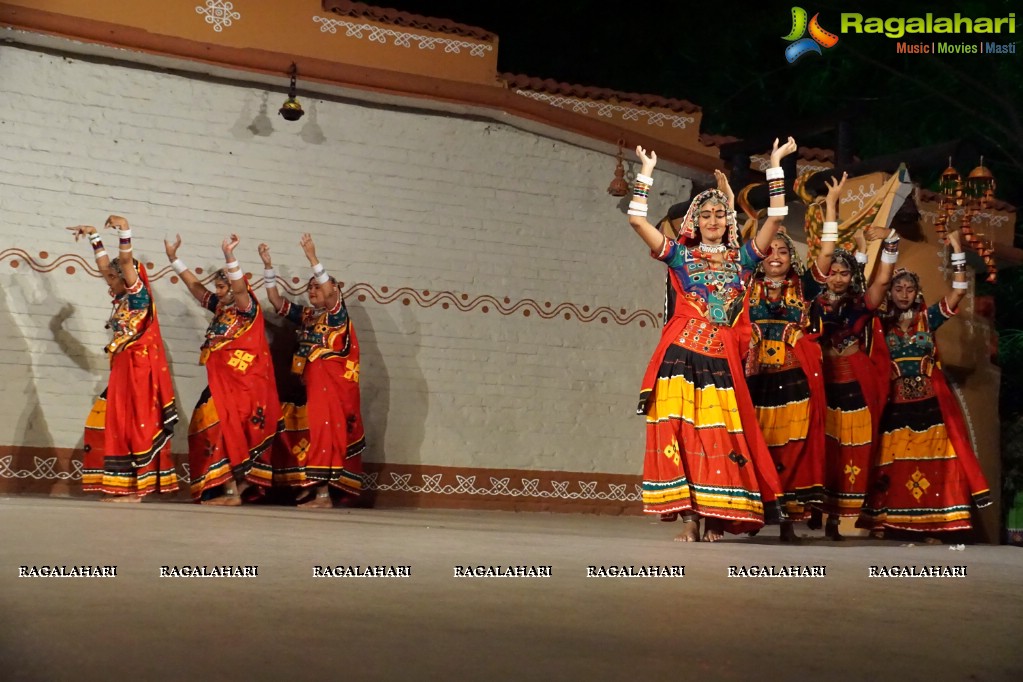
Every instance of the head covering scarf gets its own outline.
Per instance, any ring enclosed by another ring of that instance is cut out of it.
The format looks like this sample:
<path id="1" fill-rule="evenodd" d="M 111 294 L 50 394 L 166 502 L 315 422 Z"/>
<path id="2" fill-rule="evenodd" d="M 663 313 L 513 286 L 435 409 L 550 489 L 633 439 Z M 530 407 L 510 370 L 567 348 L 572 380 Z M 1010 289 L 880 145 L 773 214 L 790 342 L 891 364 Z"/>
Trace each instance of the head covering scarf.
<path id="1" fill-rule="evenodd" d="M 787 233 L 779 231 L 772 240 L 777 239 L 781 239 L 786 245 L 790 252 L 790 267 L 785 277 L 789 277 L 795 274 L 797 278 L 803 276 L 805 269 L 803 264 L 800 260 L 793 241 Z M 756 278 L 764 278 L 764 264 L 770 259 L 769 252 L 766 257 L 758 263 L 755 273 Z"/>
<path id="2" fill-rule="evenodd" d="M 720 204 L 725 207 L 727 216 L 726 221 L 727 229 L 724 241 L 729 248 L 735 249 L 739 248 L 740 244 L 736 222 L 735 212 L 729 208 L 729 202 L 724 193 L 716 189 L 710 189 L 698 194 L 692 201 L 680 227 L 678 241 L 692 246 L 699 241 L 698 215 L 704 205 L 708 203 Z"/>
<path id="3" fill-rule="evenodd" d="M 892 291 L 897 281 L 901 279 L 910 279 L 915 286 L 917 291 L 915 300 L 907 310 L 916 314 L 925 309 L 924 297 L 918 274 L 901 267 L 894 271 L 884 299 L 878 308 L 878 316 L 887 321 L 895 318 L 901 313 L 892 297 Z"/>
<path id="4" fill-rule="evenodd" d="M 852 274 L 850 285 L 847 291 L 847 296 L 858 296 L 863 294 L 866 290 L 866 284 L 863 266 L 856 261 L 854 254 L 844 249 L 836 249 L 833 254 L 832 263 L 840 262 L 848 268 Z"/>

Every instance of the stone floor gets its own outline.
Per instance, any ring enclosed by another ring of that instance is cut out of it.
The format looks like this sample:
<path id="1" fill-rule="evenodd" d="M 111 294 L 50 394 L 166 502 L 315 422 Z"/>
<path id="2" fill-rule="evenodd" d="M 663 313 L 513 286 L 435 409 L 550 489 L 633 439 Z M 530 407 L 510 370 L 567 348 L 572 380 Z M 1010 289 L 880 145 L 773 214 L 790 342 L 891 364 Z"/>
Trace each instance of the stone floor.
<path id="1" fill-rule="evenodd" d="M 272 507 L 212 508 L 180 504 L 106 505 L 94 501 L 0 497 L 0 680 L 632 680 L 1022 680 L 1023 671 L 1023 549 L 1004 546 L 966 546 L 964 550 L 890 542 L 812 540 L 798 546 L 780 545 L 769 529 L 757 537 L 690 546 L 669 541 L 681 526 L 635 517 L 398 510 L 304 510 Z M 117 578 L 19 578 L 20 566 L 117 565 Z M 258 565 L 256 578 L 160 578 L 160 566 Z M 685 565 L 684 578 L 587 578 L 590 566 Z M 869 566 L 967 566 L 965 578 L 869 578 Z M 411 566 L 409 578 L 313 578 L 314 566 Z M 550 578 L 454 578 L 455 566 L 552 566 Z M 728 578 L 728 566 L 825 566 L 824 578 Z"/>

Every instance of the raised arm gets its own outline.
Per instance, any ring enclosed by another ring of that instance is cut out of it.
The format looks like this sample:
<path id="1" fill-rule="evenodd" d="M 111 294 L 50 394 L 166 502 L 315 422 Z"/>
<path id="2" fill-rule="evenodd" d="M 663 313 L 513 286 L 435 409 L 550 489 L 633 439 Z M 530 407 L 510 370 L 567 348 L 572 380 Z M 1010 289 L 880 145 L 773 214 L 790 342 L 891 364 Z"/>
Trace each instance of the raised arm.
<path id="1" fill-rule="evenodd" d="M 769 201 L 768 216 L 764 224 L 758 231 L 754 239 L 754 243 L 758 251 L 765 254 L 769 251 L 771 243 L 782 224 L 782 219 L 787 215 L 788 211 L 785 201 L 785 185 L 784 172 L 781 166 L 781 160 L 798 149 L 795 140 L 790 136 L 785 143 L 779 146 L 779 140 L 775 138 L 770 156 L 770 166 L 766 172 L 769 188 Z"/>
<path id="2" fill-rule="evenodd" d="M 866 270 L 866 267 L 869 261 L 868 248 L 868 244 L 864 229 L 860 228 L 854 232 L 853 239 L 856 246 L 856 250 L 854 254 L 857 263 Z"/>
<path id="3" fill-rule="evenodd" d="M 195 299 L 202 303 L 205 296 L 209 291 L 189 269 L 185 263 L 177 256 L 177 252 L 182 243 L 180 235 L 176 235 L 175 241 L 172 243 L 165 239 L 164 241 L 166 254 L 172 268 L 186 286 Z"/>
<path id="4" fill-rule="evenodd" d="M 656 153 L 651 150 L 649 154 L 640 146 L 636 146 L 636 153 L 641 162 L 641 171 L 636 177 L 636 184 L 628 212 L 630 225 L 652 252 L 659 252 L 663 249 L 666 238 L 647 219 L 648 206 L 647 199 L 647 194 L 653 182 L 652 173 L 657 161 Z"/>
<path id="5" fill-rule="evenodd" d="M 954 312 L 958 305 L 967 293 L 969 284 L 967 278 L 965 254 L 962 249 L 959 230 L 947 234 L 948 243 L 952 246 L 951 263 L 953 274 L 952 290 L 945 297 L 946 306 Z"/>
<path id="6" fill-rule="evenodd" d="M 894 271 L 898 256 L 899 236 L 895 229 L 891 229 L 880 250 L 880 262 L 875 268 L 874 277 L 866 293 L 866 302 L 869 309 L 876 309 L 884 299 Z"/>
<path id="7" fill-rule="evenodd" d="M 822 243 L 820 251 L 816 260 L 816 266 L 820 273 L 827 275 L 830 270 L 833 255 L 837 243 L 838 231 L 838 203 L 841 192 L 847 179 L 847 173 L 843 173 L 841 179 L 831 178 L 826 181 L 827 191 L 825 202 L 825 220 L 821 237 Z"/>
<path id="8" fill-rule="evenodd" d="M 714 173 L 717 183 L 717 189 L 725 195 L 728 201 L 728 210 L 734 212 L 735 210 L 735 195 L 728 181 L 727 175 L 721 170 L 715 169 Z"/>
<path id="9" fill-rule="evenodd" d="M 95 227 L 86 225 L 80 225 L 65 228 L 73 233 L 76 243 L 81 237 L 86 237 L 92 246 L 96 263 L 101 275 L 105 277 L 110 270 L 110 259 L 105 249 L 100 236 Z"/>
<path id="10" fill-rule="evenodd" d="M 239 310 L 248 311 L 252 303 L 241 267 L 234 255 L 234 251 L 240 241 L 236 234 L 232 234 L 222 242 L 222 249 L 225 260 L 225 269 L 230 286 L 234 296 L 236 306 Z"/>
<path id="11" fill-rule="evenodd" d="M 132 232 L 126 219 L 120 216 L 110 215 L 105 223 L 105 227 L 117 230 L 119 239 L 118 259 L 121 271 L 121 275 L 126 287 L 130 289 L 138 282 L 138 275 L 134 263 L 132 244 Z"/>
<path id="12" fill-rule="evenodd" d="M 285 300 L 281 295 L 277 287 L 276 279 L 276 275 L 273 269 L 270 250 L 269 246 L 265 242 L 258 245 L 258 252 L 264 266 L 264 282 L 268 298 L 275 311 L 281 311 Z"/>
<path id="13" fill-rule="evenodd" d="M 300 239 L 300 245 L 309 262 L 315 276 L 325 271 L 317 256 L 313 239 L 310 233 L 304 233 Z"/>

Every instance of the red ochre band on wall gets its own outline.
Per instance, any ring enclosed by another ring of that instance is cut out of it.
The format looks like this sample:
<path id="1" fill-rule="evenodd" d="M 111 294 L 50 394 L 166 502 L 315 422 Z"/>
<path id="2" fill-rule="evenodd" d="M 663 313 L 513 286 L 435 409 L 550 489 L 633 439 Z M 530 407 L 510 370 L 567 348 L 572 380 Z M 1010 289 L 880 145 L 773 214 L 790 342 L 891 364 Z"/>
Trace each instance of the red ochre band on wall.
<path id="1" fill-rule="evenodd" d="M 640 475 L 576 472 L 452 467 L 443 466 L 366 463 L 365 488 L 375 507 L 403 508 L 485 509 L 499 511 L 535 511 L 640 515 L 642 511 L 640 500 Z M 0 446 L 0 494 L 41 494 L 62 497 L 84 497 L 81 488 L 81 453 L 69 448 L 39 448 L 19 446 Z M 178 476 L 187 489 L 187 454 L 176 453 Z M 183 502 L 190 501 L 187 492 L 181 492 L 173 499 Z"/>

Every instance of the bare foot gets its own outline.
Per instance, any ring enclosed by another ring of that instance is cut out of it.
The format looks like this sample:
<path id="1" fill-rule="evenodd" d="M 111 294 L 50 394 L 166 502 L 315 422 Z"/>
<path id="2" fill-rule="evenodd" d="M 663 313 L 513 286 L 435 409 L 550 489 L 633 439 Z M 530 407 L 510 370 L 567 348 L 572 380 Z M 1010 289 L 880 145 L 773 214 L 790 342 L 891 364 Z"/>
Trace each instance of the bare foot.
<path id="1" fill-rule="evenodd" d="M 141 503 L 141 497 L 135 494 L 131 493 L 129 494 L 106 494 L 101 500 L 102 502 L 109 503 Z"/>
<path id="2" fill-rule="evenodd" d="M 938 545 L 943 544 L 939 538 L 932 536 L 926 536 L 924 540 L 924 544 L 931 545 Z"/>
<path id="3" fill-rule="evenodd" d="M 242 503 L 241 498 L 235 493 L 234 495 L 226 494 L 207 500 L 201 502 L 202 505 L 213 506 L 240 506 Z"/>
<path id="4" fill-rule="evenodd" d="M 825 530 L 825 536 L 834 541 L 844 541 L 845 537 L 839 531 L 840 519 L 838 516 L 829 516 L 826 523 Z"/>
<path id="5" fill-rule="evenodd" d="M 704 532 L 702 540 L 706 542 L 715 542 L 723 538 L 723 520 L 709 517 L 705 519 L 704 526 Z"/>
<path id="6" fill-rule="evenodd" d="M 674 541 L 679 542 L 697 542 L 700 540 L 699 533 L 699 519 L 688 520 L 683 518 L 683 532 L 674 538 Z"/>
<path id="7" fill-rule="evenodd" d="M 801 542 L 801 538 L 795 533 L 793 521 L 786 521 L 781 523 L 780 535 L 779 538 L 781 542 L 788 543 L 793 543 L 797 544 Z"/>
<path id="8" fill-rule="evenodd" d="M 305 508 L 332 508 L 333 504 L 328 490 L 325 486 L 316 490 L 315 494 L 302 501 L 298 502 L 298 506 Z"/>

